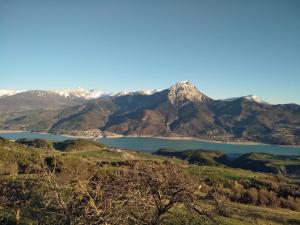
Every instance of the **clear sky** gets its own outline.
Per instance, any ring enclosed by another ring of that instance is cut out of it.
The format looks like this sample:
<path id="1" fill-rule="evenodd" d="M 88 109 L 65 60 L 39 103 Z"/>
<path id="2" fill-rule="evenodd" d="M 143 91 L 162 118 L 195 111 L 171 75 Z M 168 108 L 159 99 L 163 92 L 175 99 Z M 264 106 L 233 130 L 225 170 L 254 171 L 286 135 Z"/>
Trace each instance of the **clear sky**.
<path id="1" fill-rule="evenodd" d="M 124 89 L 133 90 L 158 88 L 163 89 L 180 80 L 190 80 L 205 94 L 216 99 L 253 94 L 257 95 L 272 103 L 287 103 L 292 102 L 300 104 L 300 0 L 144 0 L 48 0 L 0 0 L 0 89 L 54 89 L 75 87 L 94 88 L 109 92 L 119 91 Z"/>

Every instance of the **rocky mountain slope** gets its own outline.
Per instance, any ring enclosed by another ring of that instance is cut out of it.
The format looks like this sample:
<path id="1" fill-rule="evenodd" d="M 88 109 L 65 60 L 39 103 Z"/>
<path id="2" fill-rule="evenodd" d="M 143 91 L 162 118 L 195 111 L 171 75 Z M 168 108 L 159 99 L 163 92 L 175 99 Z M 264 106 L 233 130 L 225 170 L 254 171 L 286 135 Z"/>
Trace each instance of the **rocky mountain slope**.
<path id="1" fill-rule="evenodd" d="M 255 141 L 278 144 L 300 145 L 300 106 L 295 104 L 277 105 L 268 104 L 254 96 L 248 96 L 224 100 L 214 100 L 201 93 L 190 81 L 185 81 L 174 84 L 168 89 L 161 91 L 154 91 L 150 93 L 136 92 L 102 96 L 95 99 L 90 99 L 73 96 L 66 96 L 51 92 L 26 92 L 0 98 L 0 111 L 2 115 L 0 122 L 0 129 L 22 129 L 36 131 L 43 131 L 59 133 L 66 133 L 77 130 L 99 129 L 103 131 L 125 135 L 181 136 L 185 136 L 224 141 Z"/>

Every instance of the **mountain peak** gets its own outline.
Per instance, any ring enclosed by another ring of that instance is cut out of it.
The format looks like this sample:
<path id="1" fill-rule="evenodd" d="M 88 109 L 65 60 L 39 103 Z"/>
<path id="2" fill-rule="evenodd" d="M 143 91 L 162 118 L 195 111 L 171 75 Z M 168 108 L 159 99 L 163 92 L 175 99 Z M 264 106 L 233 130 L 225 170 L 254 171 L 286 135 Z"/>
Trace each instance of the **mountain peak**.
<path id="1" fill-rule="evenodd" d="M 151 90 L 146 90 L 134 91 L 130 91 L 126 90 L 118 92 L 114 94 L 112 94 L 112 96 L 116 96 L 117 97 L 127 95 L 151 95 L 155 93 L 161 91 L 158 89 L 155 89 Z"/>
<path id="2" fill-rule="evenodd" d="M 223 100 L 228 101 L 233 101 L 239 99 L 245 99 L 249 101 L 263 104 L 268 104 L 268 103 L 264 101 L 259 97 L 255 95 L 251 94 L 252 95 L 248 95 L 240 97 L 236 97 L 225 99 Z"/>
<path id="3" fill-rule="evenodd" d="M 195 85 L 194 85 L 189 81 L 182 81 L 173 85 L 169 88 L 169 92 L 168 97 L 171 103 L 177 105 L 178 105 L 187 100 L 189 101 L 196 102 L 203 102 L 206 96 L 204 95 L 197 89 Z"/>
<path id="4" fill-rule="evenodd" d="M 94 99 L 99 97 L 105 95 L 103 92 L 96 89 L 89 90 L 83 89 L 85 88 L 77 87 L 79 88 L 74 88 L 59 90 L 55 90 L 54 92 L 62 96 L 67 97 L 76 97 L 88 99 Z"/>
<path id="5" fill-rule="evenodd" d="M 262 103 L 266 104 L 266 102 L 264 101 L 259 97 L 255 95 L 251 95 L 253 94 L 245 96 L 241 97 L 244 98 L 250 101 L 253 101 L 258 103 Z"/>
<path id="6" fill-rule="evenodd" d="M 171 86 L 190 86 L 195 87 L 192 83 L 191 81 L 187 80 L 185 81 L 180 81 L 176 83 L 173 85 Z"/>

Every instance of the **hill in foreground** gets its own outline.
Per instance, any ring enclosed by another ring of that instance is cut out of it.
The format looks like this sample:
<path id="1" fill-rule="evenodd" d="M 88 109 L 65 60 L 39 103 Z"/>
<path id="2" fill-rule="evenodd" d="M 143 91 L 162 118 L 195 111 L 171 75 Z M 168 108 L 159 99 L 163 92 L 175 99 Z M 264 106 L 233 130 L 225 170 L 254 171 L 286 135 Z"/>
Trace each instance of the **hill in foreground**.
<path id="1" fill-rule="evenodd" d="M 235 169 L 213 162 L 212 158 L 219 157 L 219 153 L 202 153 L 197 155 L 207 160 L 198 165 L 193 165 L 179 159 L 109 148 L 89 141 L 75 141 L 68 144 L 70 148 L 67 152 L 48 147 L 51 143 L 39 145 L 22 140 L 23 144 L 5 139 L 0 139 L 0 168 L 6 168 L 0 170 L 0 222 L 8 224 L 115 224 L 252 224 L 299 224 L 300 220 L 299 195 L 299 184 L 297 180 L 282 176 L 277 176 L 267 173 L 259 173 L 241 169 Z"/>

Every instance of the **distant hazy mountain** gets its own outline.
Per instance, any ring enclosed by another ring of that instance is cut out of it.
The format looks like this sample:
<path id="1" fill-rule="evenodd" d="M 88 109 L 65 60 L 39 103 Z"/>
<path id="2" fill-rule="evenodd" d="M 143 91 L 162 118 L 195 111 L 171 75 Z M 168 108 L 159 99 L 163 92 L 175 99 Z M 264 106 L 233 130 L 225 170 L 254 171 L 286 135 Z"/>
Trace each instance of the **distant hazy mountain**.
<path id="1" fill-rule="evenodd" d="M 267 102 L 262 100 L 260 97 L 253 95 L 246 95 L 248 96 L 236 97 L 225 99 L 223 100 L 226 101 L 232 101 L 236 100 L 240 98 L 246 99 L 250 101 L 257 102 L 257 103 L 270 104 L 268 103 Z"/>
<path id="2" fill-rule="evenodd" d="M 27 91 L 18 93 L 14 93 L 10 95 L 3 95 L 0 99 L 0 129 L 4 129 L 19 130 L 19 129 L 44 131 L 48 129 L 56 115 L 62 110 L 69 107 L 87 102 L 87 100 L 83 98 L 75 97 L 71 97 L 67 98 L 56 93 L 48 91 L 35 90 L 31 91 Z"/>
<path id="3" fill-rule="evenodd" d="M 0 99 L 2 97 L 14 95 L 22 91 L 10 90 L 0 90 Z"/>
<path id="4" fill-rule="evenodd" d="M 49 91 L 37 90 L 31 90 L 33 91 L 28 91 L 2 96 L 0 99 L 0 112 L 7 112 L 12 111 L 16 112 L 37 109 L 57 109 L 66 107 L 78 104 L 84 103 L 86 99 L 73 96 L 68 98 L 54 92 Z"/>
<path id="5" fill-rule="evenodd" d="M 49 91 L 43 90 L 39 90 L 41 91 L 49 93 L 53 93 L 57 94 L 66 98 L 81 98 L 89 100 L 92 99 L 96 99 L 100 97 L 112 96 L 133 95 L 140 94 L 145 95 L 149 95 L 154 94 L 154 93 L 159 91 L 158 89 L 150 90 L 132 91 L 134 92 L 126 91 L 122 91 L 115 93 L 106 93 L 102 91 L 95 89 L 88 90 L 78 87 L 80 88 L 73 88 L 58 90 L 47 90 Z M 23 93 L 30 92 L 30 91 L 10 90 L 0 90 L 0 98 L 11 96 L 15 95 L 19 93 Z"/>
<path id="6" fill-rule="evenodd" d="M 76 88 L 72 89 L 68 89 L 58 90 L 53 91 L 53 92 L 58 94 L 67 98 L 70 97 L 75 97 L 87 99 L 95 99 L 105 95 L 107 95 L 103 92 L 95 89 L 89 90 L 88 90 L 81 88 Z"/>
<path id="7" fill-rule="evenodd" d="M 185 81 L 174 84 L 168 89 L 160 91 L 156 90 L 148 92 L 143 91 L 137 92 L 124 92 L 109 95 L 98 91 L 86 91 L 82 89 L 58 91 L 60 92 L 34 91 L 23 92 L 0 98 L 0 111 L 2 116 L 0 122 L 0 129 L 22 129 L 36 131 L 45 131 L 58 133 L 79 130 L 99 129 L 110 132 L 126 135 L 178 136 L 185 136 L 224 141 L 257 141 L 278 144 L 300 144 L 300 106 L 295 104 L 277 105 L 268 104 L 255 96 L 247 96 L 223 100 L 213 100 L 201 92 L 189 81 Z"/>

